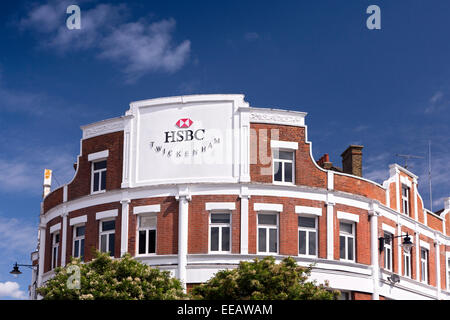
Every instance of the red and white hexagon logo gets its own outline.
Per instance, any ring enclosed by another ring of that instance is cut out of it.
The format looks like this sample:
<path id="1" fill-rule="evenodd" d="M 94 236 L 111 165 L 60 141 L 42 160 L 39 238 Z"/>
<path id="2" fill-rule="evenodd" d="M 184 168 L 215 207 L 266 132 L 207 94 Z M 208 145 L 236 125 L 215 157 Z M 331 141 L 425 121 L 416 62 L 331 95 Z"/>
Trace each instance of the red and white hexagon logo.
<path id="1" fill-rule="evenodd" d="M 189 128 L 193 123 L 193 121 L 191 119 L 187 118 L 182 118 L 184 119 L 179 119 L 176 123 L 176 125 L 180 128 Z"/>

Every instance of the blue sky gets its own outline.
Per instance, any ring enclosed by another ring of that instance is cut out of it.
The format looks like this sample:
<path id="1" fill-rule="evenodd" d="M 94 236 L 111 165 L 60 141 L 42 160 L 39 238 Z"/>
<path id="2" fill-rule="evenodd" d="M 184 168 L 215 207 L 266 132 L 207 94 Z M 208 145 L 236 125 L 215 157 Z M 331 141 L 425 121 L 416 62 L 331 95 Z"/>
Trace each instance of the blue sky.
<path id="1" fill-rule="evenodd" d="M 24 298 L 30 281 L 30 272 L 24 268 L 24 275 L 14 279 L 9 273 L 14 262 L 29 263 L 29 254 L 35 247 L 44 168 L 54 169 L 54 186 L 68 182 L 74 173 L 72 167 L 79 152 L 80 126 L 124 114 L 130 101 L 174 95 L 206 93 L 243 93 L 251 106 L 307 111 L 308 138 L 313 142 L 313 154 L 316 159 L 328 152 L 334 164 L 341 166 L 340 155 L 349 144 L 364 144 L 364 176 L 379 182 L 388 177 L 388 165 L 395 162 L 404 164 L 395 154 L 413 154 L 426 158 L 409 161 L 409 169 L 418 175 L 421 195 L 429 209 L 427 163 L 428 141 L 431 140 L 432 158 L 433 210 L 442 209 L 444 198 L 450 196 L 450 115 L 450 55 L 449 26 L 450 2 L 445 0 L 429 2 L 416 0 L 402 1 L 192 1 L 40 1 L 3 1 L 0 6 L 0 200 L 3 204 L 0 210 L 0 299 Z M 381 30 L 368 30 L 366 9 L 371 3 L 381 7 Z M 81 7 L 81 30 L 68 30 L 66 9 L 72 3 Z"/>

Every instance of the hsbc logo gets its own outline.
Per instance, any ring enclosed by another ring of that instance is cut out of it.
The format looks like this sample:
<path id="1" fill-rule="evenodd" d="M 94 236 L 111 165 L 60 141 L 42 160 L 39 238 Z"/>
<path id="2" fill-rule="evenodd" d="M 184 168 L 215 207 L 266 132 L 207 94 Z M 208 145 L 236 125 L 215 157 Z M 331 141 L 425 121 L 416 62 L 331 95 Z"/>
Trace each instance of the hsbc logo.
<path id="1" fill-rule="evenodd" d="M 185 119 L 181 119 L 176 122 L 176 126 L 179 128 L 189 128 L 193 123 L 193 121 L 192 120 L 188 118 L 183 118 Z"/>
<path id="2" fill-rule="evenodd" d="M 181 142 L 186 141 L 199 140 L 203 140 L 205 136 L 205 129 L 200 129 L 194 130 L 188 129 L 190 130 L 167 131 L 165 133 L 165 143 Z M 175 124 L 178 128 L 182 129 L 186 129 L 190 127 L 194 122 L 189 118 L 183 118 L 178 120 Z"/>

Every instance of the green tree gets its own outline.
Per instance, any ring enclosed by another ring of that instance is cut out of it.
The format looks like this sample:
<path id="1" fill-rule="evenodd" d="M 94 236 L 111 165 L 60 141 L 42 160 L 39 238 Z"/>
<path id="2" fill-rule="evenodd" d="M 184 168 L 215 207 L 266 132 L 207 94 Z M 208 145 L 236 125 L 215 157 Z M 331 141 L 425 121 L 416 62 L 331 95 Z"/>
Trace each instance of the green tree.
<path id="1" fill-rule="evenodd" d="M 265 257 L 263 260 L 255 259 L 251 262 L 240 262 L 238 268 L 229 270 L 224 270 L 220 271 L 206 283 L 194 287 L 191 292 L 191 296 L 195 299 L 222 300 L 329 300 L 336 299 L 340 291 L 335 291 L 328 288 L 328 283 L 322 284 L 318 284 L 314 281 L 308 281 L 313 266 L 305 267 L 298 266 L 295 260 L 291 257 L 287 257 L 277 264 L 273 257 Z"/>
<path id="2" fill-rule="evenodd" d="M 52 279 L 48 280 L 44 286 L 38 289 L 38 293 L 45 299 L 50 300 L 62 299 L 83 300 L 105 299 L 110 300 L 147 300 L 184 299 L 186 298 L 179 280 L 171 277 L 169 271 L 161 271 L 139 262 L 134 259 L 128 253 L 119 259 L 112 259 L 108 254 L 96 252 L 96 258 L 87 263 L 81 263 L 78 259 L 74 259 L 67 265 L 63 268 L 59 267 L 55 269 L 55 275 Z"/>

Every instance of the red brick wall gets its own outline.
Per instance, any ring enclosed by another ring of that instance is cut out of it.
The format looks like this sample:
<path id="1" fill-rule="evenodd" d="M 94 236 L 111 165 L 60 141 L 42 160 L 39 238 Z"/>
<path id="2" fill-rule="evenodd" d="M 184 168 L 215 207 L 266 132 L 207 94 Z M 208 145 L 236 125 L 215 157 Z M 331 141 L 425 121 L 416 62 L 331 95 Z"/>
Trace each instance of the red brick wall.
<path id="1" fill-rule="evenodd" d="M 257 216 L 258 212 L 253 209 L 255 203 L 268 203 L 283 204 L 283 212 L 279 213 L 279 253 L 282 255 L 298 256 L 298 214 L 295 213 L 295 206 L 309 206 L 322 208 L 322 216 L 318 218 L 319 238 L 319 257 L 326 257 L 326 209 L 324 203 L 319 201 L 281 197 L 251 196 L 249 203 L 249 254 L 257 254 Z"/>
<path id="2" fill-rule="evenodd" d="M 394 210 L 397 210 L 396 191 L 396 184 L 394 183 L 390 183 L 389 188 L 390 207 L 391 208 Z"/>
<path id="3" fill-rule="evenodd" d="M 91 188 L 91 162 L 88 161 L 88 155 L 92 153 L 99 152 L 105 150 L 109 150 L 109 155 L 107 159 L 107 166 L 106 189 L 107 190 L 119 189 L 121 187 L 122 177 L 123 147 L 123 131 L 120 131 L 90 138 L 82 141 L 82 155 L 79 157 L 77 174 L 73 181 L 68 185 L 68 200 L 72 200 L 82 196 L 89 195 Z"/>
<path id="4" fill-rule="evenodd" d="M 272 162 L 267 165 L 263 165 L 259 156 L 259 147 L 266 146 L 267 153 L 267 157 L 272 158 L 270 144 L 270 140 L 276 140 L 298 142 L 298 149 L 295 154 L 295 183 L 298 185 L 304 185 L 316 187 L 326 188 L 327 184 L 327 173 L 317 168 L 310 156 L 310 144 L 305 142 L 305 127 L 299 127 L 251 123 L 251 130 L 257 133 L 251 136 L 251 143 L 252 147 L 251 152 L 257 152 L 251 155 L 251 159 L 256 159 L 259 161 L 250 165 L 250 171 L 251 181 L 255 182 L 272 183 L 272 174 L 266 175 L 261 174 L 261 168 L 271 168 Z M 259 131 L 264 132 L 266 129 L 266 139 L 262 138 Z M 278 130 L 278 137 L 272 137 L 273 130 Z M 272 169 L 268 170 L 271 174 Z"/>
<path id="5" fill-rule="evenodd" d="M 371 262 L 370 243 L 371 245 L 370 236 L 370 224 L 368 212 L 365 210 L 361 209 L 340 204 L 336 204 L 334 209 L 335 213 L 334 246 L 334 256 L 336 260 L 340 260 L 340 249 L 339 226 L 340 221 L 337 217 L 337 211 L 342 211 L 358 215 L 359 217 L 359 221 L 356 225 L 356 235 L 355 239 L 356 243 L 355 252 L 356 262 L 363 264 L 370 264 Z"/>
<path id="6" fill-rule="evenodd" d="M 61 187 L 57 189 L 48 194 L 44 200 L 44 212 L 46 212 L 52 208 L 63 202 L 63 187 Z"/>
<path id="7" fill-rule="evenodd" d="M 192 199 L 189 203 L 189 221 L 188 244 L 188 253 L 208 253 L 209 233 L 209 218 L 210 212 L 205 209 L 206 202 L 234 202 L 236 207 L 232 212 L 231 223 L 232 221 L 231 232 L 232 237 L 231 242 L 231 249 L 232 253 L 240 253 L 240 198 L 235 195 L 224 195 L 220 196 L 214 195 L 193 196 Z"/>
<path id="8" fill-rule="evenodd" d="M 137 215 L 133 214 L 134 207 L 158 204 L 161 204 L 161 211 L 157 215 L 157 245 L 156 252 L 158 255 L 171 254 L 178 254 L 178 201 L 173 197 L 157 197 L 155 198 L 149 198 L 132 200 L 129 206 L 129 224 L 128 229 L 129 233 L 128 248 L 129 253 L 134 256 L 136 253 L 136 244 L 137 246 L 136 231 L 138 226 Z"/>
<path id="9" fill-rule="evenodd" d="M 428 214 L 427 212 L 427 225 L 433 229 L 438 231 L 443 232 L 443 225 L 442 220 L 431 214 Z"/>
<path id="10" fill-rule="evenodd" d="M 369 182 L 353 177 L 336 174 L 334 176 L 334 188 L 335 190 L 347 192 L 364 196 L 373 199 L 380 201 L 381 204 L 386 204 L 386 197 L 385 190 L 381 187 Z"/>
<path id="11" fill-rule="evenodd" d="M 115 220 L 115 248 L 114 257 L 120 257 L 121 220 L 121 205 L 118 201 L 114 203 L 110 203 L 93 206 L 69 212 L 69 215 L 67 221 L 67 242 L 66 261 L 69 262 L 72 255 L 73 237 L 73 227 L 70 226 L 70 219 L 80 216 L 87 215 L 87 220 L 85 234 L 85 261 L 90 261 L 94 256 L 95 251 L 99 249 L 99 230 L 100 226 L 99 221 L 101 220 L 96 220 L 96 213 L 99 212 L 116 209 L 118 210 L 118 215 Z"/>
<path id="12" fill-rule="evenodd" d="M 52 236 L 50 232 L 50 228 L 55 225 L 60 224 L 61 224 L 62 219 L 61 217 L 57 217 L 53 219 L 52 219 L 47 223 L 46 234 L 46 239 L 45 252 L 46 252 L 44 260 L 44 272 L 47 272 L 51 270 L 52 252 L 52 242 L 53 244 Z M 62 235 L 62 227 L 61 225 L 61 230 L 59 231 L 60 235 L 60 239 L 58 257 L 59 257 L 57 266 L 60 266 L 61 259 Z"/>

